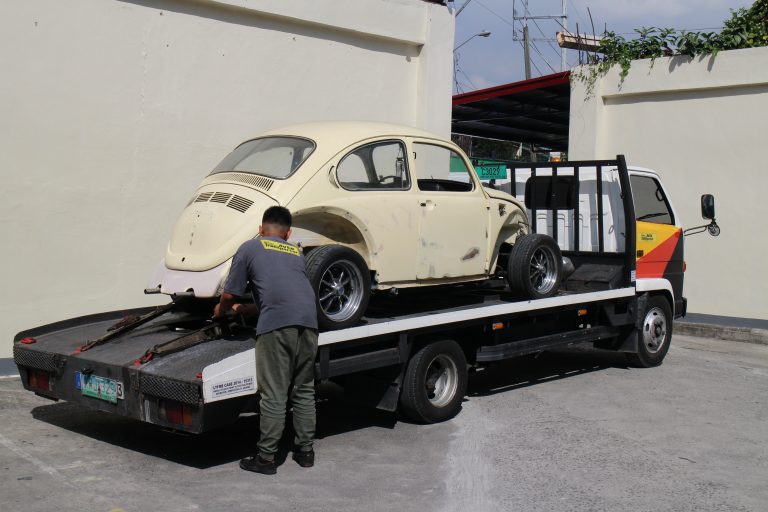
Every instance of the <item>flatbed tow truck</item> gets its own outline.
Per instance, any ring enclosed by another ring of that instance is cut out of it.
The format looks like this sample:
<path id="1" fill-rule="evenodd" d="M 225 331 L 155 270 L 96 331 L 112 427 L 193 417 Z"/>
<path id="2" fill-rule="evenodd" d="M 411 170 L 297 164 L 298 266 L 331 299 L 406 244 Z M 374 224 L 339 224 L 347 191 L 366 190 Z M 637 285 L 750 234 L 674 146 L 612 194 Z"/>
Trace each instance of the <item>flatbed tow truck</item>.
<path id="1" fill-rule="evenodd" d="M 627 354 L 630 364 L 646 368 L 660 364 L 669 350 L 674 318 L 685 316 L 686 302 L 682 295 L 683 270 L 683 230 L 657 174 L 645 169 L 628 169 L 621 155 L 615 160 L 513 165 L 510 190 L 525 192 L 533 232 L 548 231 L 561 245 L 572 267 L 557 296 L 535 300 L 518 300 L 509 294 L 502 277 L 475 284 L 374 296 L 363 320 L 357 326 L 320 333 L 316 370 L 317 382 L 332 380 L 364 392 L 380 410 L 399 410 L 416 421 L 430 423 L 449 419 L 460 411 L 470 371 L 505 359 L 585 342 Z M 252 325 L 235 316 L 216 322 L 209 319 L 214 302 L 179 296 L 166 306 L 93 314 L 23 331 L 14 338 L 13 354 L 25 388 L 45 398 L 67 401 L 184 432 L 200 433 L 235 422 L 241 413 L 258 410 Z M 702 215 L 712 223 L 698 228 L 716 228 L 712 196 L 702 196 Z"/>

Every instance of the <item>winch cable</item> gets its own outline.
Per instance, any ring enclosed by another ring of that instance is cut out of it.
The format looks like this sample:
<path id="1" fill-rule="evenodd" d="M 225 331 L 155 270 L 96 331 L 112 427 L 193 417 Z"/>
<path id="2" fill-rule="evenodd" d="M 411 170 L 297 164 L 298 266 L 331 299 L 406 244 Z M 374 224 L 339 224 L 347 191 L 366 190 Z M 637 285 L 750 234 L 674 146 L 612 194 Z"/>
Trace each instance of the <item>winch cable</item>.
<path id="1" fill-rule="evenodd" d="M 205 342 L 233 335 L 239 330 L 248 329 L 241 315 L 228 315 L 223 318 L 214 320 L 212 324 L 204 327 L 198 330 L 174 339 L 154 346 L 148 349 L 140 358 L 135 361 L 134 365 L 139 365 L 147 363 L 157 356 L 162 356 L 178 352 Z"/>
<path id="2" fill-rule="evenodd" d="M 96 346 L 101 345 L 150 321 L 172 310 L 184 300 L 181 299 L 159 307 L 150 312 L 140 316 L 128 316 L 109 328 L 107 333 L 96 339 L 87 341 L 84 345 L 75 350 L 75 354 L 84 352 Z"/>

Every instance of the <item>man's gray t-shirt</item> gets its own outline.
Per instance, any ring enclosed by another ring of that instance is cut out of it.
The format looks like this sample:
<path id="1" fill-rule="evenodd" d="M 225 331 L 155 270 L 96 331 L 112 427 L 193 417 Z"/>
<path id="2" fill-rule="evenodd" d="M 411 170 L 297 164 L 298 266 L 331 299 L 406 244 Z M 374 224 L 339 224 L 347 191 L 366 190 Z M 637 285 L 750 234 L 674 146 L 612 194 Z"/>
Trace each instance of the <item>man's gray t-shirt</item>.
<path id="1" fill-rule="evenodd" d="M 299 326 L 318 329 L 315 296 L 307 276 L 304 258 L 298 248 L 277 237 L 261 237 L 246 242 L 240 246 L 235 255 L 224 288 L 225 292 L 241 297 L 246 295 L 249 282 L 255 303 L 260 307 L 256 335 L 262 334 L 288 326 Z"/>

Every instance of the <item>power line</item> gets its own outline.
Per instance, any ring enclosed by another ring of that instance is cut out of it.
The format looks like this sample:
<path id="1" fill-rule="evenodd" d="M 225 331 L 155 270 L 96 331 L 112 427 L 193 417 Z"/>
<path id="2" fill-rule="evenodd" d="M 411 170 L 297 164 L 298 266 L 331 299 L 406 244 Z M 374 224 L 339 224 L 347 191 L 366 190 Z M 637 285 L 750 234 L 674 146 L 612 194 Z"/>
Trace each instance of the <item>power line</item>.
<path id="1" fill-rule="evenodd" d="M 472 81 L 464 71 L 459 67 L 457 67 L 457 69 L 466 79 L 469 83 L 474 89 L 478 89 L 478 88 Z"/>
<path id="2" fill-rule="evenodd" d="M 584 26 L 588 26 L 589 25 L 586 21 L 586 20 L 581 13 L 581 12 L 578 6 L 575 1 L 576 0 L 570 0 L 575 12 L 581 21 L 584 25 Z"/>
<path id="3" fill-rule="evenodd" d="M 726 27 L 722 26 L 720 27 L 713 27 L 691 28 L 670 28 L 671 30 L 678 31 L 684 31 L 688 32 L 708 30 L 721 30 Z M 638 33 L 636 30 L 632 32 L 620 32 L 614 33 L 617 35 L 634 35 Z M 667 27 L 658 27 L 661 28 L 669 28 Z"/>
<path id="4" fill-rule="evenodd" d="M 536 70 L 540 77 L 544 75 L 536 64 L 535 61 L 531 60 L 531 63 Z M 518 38 L 518 41 L 522 48 L 524 49 L 524 43 L 520 40 Z"/>
<path id="5" fill-rule="evenodd" d="M 560 51 L 554 47 L 552 43 L 552 39 L 550 38 L 546 38 L 546 35 L 541 28 L 535 19 L 533 20 L 532 20 L 534 24 L 543 37 L 545 38 L 544 41 L 548 43 L 548 45 L 555 53 L 558 58 L 560 58 Z"/>
<path id="6" fill-rule="evenodd" d="M 551 69 L 553 73 L 557 73 L 557 71 L 551 66 L 547 60 L 543 55 L 534 42 L 530 41 L 530 45 L 539 56 L 546 65 Z"/>
<path id="7" fill-rule="evenodd" d="M 507 24 L 513 27 L 513 31 L 514 29 L 514 24 L 488 7 L 479 0 L 475 0 L 478 5 L 479 5 L 494 15 Z"/>

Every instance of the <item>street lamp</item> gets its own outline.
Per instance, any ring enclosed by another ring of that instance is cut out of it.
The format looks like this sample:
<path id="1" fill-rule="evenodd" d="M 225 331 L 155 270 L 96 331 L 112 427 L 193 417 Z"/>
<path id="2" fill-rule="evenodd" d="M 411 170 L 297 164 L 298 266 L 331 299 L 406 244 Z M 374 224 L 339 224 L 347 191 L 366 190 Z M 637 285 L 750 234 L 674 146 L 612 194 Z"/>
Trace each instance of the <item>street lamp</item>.
<path id="1" fill-rule="evenodd" d="M 489 37 L 492 33 L 488 31 L 483 31 L 473 35 L 456 47 L 455 47 L 453 51 L 457 51 L 460 47 L 466 44 L 475 37 Z"/>
<path id="2" fill-rule="evenodd" d="M 458 62 L 459 57 L 456 53 L 456 51 L 471 40 L 476 37 L 489 37 L 492 33 L 489 31 L 482 31 L 473 35 L 460 44 L 454 48 L 453 52 L 454 56 L 454 65 L 453 76 L 455 87 L 457 92 L 459 92 L 459 87 L 457 78 Z"/>

